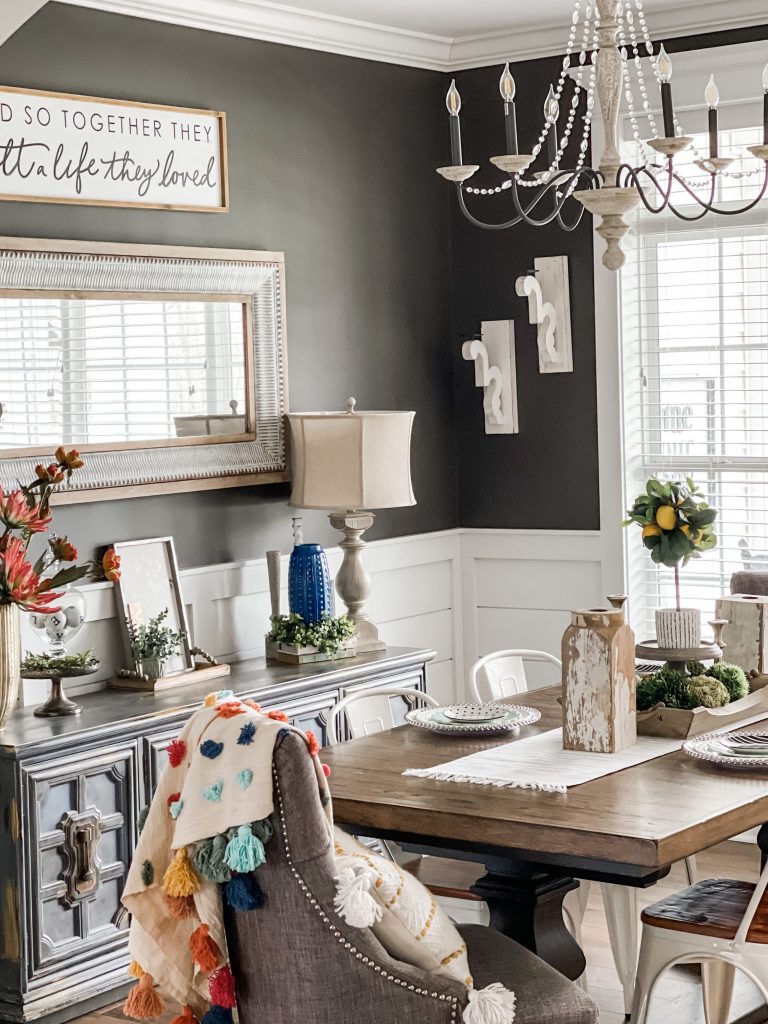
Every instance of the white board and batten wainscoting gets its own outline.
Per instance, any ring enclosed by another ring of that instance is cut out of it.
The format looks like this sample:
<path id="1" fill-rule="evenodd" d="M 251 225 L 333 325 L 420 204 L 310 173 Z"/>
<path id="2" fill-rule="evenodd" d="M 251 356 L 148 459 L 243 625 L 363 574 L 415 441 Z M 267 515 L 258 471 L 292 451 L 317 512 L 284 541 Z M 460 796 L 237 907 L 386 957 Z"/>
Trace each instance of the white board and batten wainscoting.
<path id="1" fill-rule="evenodd" d="M 432 647 L 437 653 L 428 670 L 428 690 L 443 703 L 466 698 L 466 671 L 478 656 L 503 647 L 537 648 L 558 654 L 571 609 L 605 603 L 600 587 L 599 534 L 581 532 L 484 530 L 460 529 L 371 542 L 366 548 L 365 561 L 372 578 L 372 593 L 368 608 L 386 642 L 394 646 Z M 252 560 L 181 570 L 181 583 L 194 643 L 226 662 L 262 656 L 270 609 L 266 559 Z M 66 691 L 76 694 L 99 688 L 121 663 L 122 648 L 112 585 L 103 583 L 81 586 L 87 600 L 87 622 L 77 639 L 77 649 L 91 648 L 103 663 L 99 673 L 80 684 L 69 680 Z M 48 683 L 28 680 L 24 684 L 24 704 L 38 704 L 46 698 Z M 551 667 L 531 665 L 530 685 L 539 686 L 554 683 Z M 24 625 L 24 649 L 38 650 L 39 642 L 36 636 Z M 341 563 L 341 552 L 334 547 L 327 552 L 332 575 Z M 283 560 L 283 581 L 287 582 L 287 554 Z M 287 593 L 284 589 L 282 603 L 287 610 Z"/>

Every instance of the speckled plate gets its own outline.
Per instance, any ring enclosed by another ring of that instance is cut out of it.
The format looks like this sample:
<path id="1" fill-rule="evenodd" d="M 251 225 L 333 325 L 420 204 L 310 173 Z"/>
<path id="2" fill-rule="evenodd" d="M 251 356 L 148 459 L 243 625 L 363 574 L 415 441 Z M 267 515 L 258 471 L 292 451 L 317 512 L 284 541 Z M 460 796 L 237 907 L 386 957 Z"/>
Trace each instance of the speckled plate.
<path id="1" fill-rule="evenodd" d="M 461 722 L 452 720 L 445 715 L 445 708 L 420 708 L 412 710 L 406 714 L 406 721 L 415 727 L 426 729 L 446 735 L 461 736 L 483 736 L 505 733 L 525 725 L 533 724 L 540 719 L 541 713 L 537 710 L 529 707 L 513 705 L 500 705 L 505 711 L 504 716 L 490 721 Z"/>
<path id="2" fill-rule="evenodd" d="M 725 767 L 732 768 L 768 770 L 768 732 L 738 732 L 723 734 L 709 734 L 688 740 L 683 745 L 684 752 L 692 757 Z"/>
<path id="3" fill-rule="evenodd" d="M 448 719 L 457 723 L 485 723 L 505 718 L 507 711 L 507 706 L 496 703 L 487 704 L 465 703 L 441 708 L 443 715 Z"/>

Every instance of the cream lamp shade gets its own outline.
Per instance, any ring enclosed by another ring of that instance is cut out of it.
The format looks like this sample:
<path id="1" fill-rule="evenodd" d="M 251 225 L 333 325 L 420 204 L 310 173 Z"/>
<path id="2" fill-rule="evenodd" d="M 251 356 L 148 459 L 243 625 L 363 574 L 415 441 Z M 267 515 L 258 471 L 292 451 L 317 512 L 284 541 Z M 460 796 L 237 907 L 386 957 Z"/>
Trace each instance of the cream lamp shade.
<path id="1" fill-rule="evenodd" d="M 399 411 L 355 411 L 355 400 L 350 398 L 346 412 L 297 413 L 289 415 L 293 444 L 294 468 L 293 487 L 290 504 L 299 508 L 343 511 L 368 510 L 415 505 L 410 472 L 410 443 L 415 412 Z"/>

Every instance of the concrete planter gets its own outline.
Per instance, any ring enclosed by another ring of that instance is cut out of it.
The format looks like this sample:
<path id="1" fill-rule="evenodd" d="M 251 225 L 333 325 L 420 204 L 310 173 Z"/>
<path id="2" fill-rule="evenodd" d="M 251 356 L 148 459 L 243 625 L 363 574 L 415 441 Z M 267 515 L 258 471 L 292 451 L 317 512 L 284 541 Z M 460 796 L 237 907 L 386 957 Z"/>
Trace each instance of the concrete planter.
<path id="1" fill-rule="evenodd" d="M 699 611 L 695 609 L 658 609 L 655 613 L 657 641 L 658 647 L 662 649 L 686 649 L 701 646 L 701 616 Z"/>

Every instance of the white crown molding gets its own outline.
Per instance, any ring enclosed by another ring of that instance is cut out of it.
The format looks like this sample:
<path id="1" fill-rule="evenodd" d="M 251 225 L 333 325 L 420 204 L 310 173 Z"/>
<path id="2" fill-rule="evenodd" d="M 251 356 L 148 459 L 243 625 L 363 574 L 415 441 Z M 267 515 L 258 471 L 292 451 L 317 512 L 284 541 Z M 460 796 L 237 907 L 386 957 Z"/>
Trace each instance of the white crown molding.
<path id="1" fill-rule="evenodd" d="M 332 16 L 263 0 L 57 0 L 78 6 L 266 41 L 445 72 L 556 55 L 563 52 L 567 30 L 567 24 L 549 22 L 504 32 L 452 39 L 445 36 L 415 33 L 363 21 Z M 713 32 L 764 24 L 766 19 L 764 0 L 709 0 L 703 3 L 686 4 L 648 16 L 649 25 L 655 39 Z M 20 6 L 39 7 L 35 0 L 13 0 Z"/>

